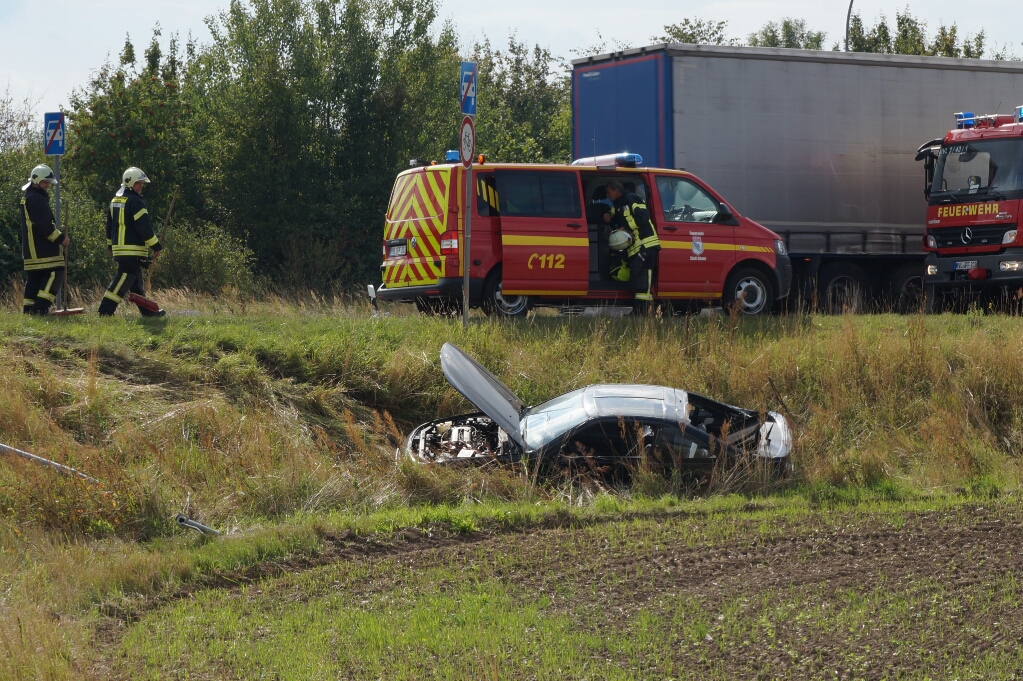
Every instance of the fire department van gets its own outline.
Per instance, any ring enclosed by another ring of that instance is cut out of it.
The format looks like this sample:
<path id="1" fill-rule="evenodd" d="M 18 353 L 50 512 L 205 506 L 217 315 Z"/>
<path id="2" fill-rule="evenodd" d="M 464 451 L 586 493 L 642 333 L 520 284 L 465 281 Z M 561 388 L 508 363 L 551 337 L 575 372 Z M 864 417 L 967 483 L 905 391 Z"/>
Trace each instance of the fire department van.
<path id="1" fill-rule="evenodd" d="M 643 160 L 633 153 L 578 160 L 571 165 L 487 164 L 474 165 L 470 256 L 463 251 L 466 170 L 453 163 L 412 168 L 396 177 L 384 226 L 382 279 L 376 295 L 381 300 L 414 302 L 422 312 L 451 313 L 460 307 L 463 267 L 470 267 L 470 304 L 494 315 L 523 316 L 534 306 L 558 307 L 565 311 L 632 306 L 634 294 L 631 284 L 610 277 L 613 255 L 608 244 L 611 228 L 601 219 L 608 206 L 603 189 L 608 181 L 616 178 L 646 201 L 661 243 L 653 292 L 655 300 L 679 308 L 700 304 L 739 304 L 745 314 L 764 314 L 790 290 L 791 266 L 779 235 L 738 214 L 721 196 L 694 175 L 682 171 L 640 167 Z"/>
<path id="2" fill-rule="evenodd" d="M 1015 299 L 1023 285 L 1023 240 L 1020 233 L 1023 197 L 1023 106 L 1018 106 L 1013 115 L 976 116 L 972 113 L 957 113 L 957 129 L 920 147 L 917 160 L 925 160 L 927 208 L 924 242 L 926 274 L 926 304 L 929 311 L 939 312 L 946 307 L 958 307 L 983 297 L 1012 291 Z"/>

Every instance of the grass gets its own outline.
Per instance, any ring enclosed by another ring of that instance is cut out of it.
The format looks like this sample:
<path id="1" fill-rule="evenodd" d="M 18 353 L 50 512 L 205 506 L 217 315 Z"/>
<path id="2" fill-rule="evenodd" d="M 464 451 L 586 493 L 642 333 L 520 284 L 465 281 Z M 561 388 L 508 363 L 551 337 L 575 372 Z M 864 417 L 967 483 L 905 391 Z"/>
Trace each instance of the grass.
<path id="1" fill-rule="evenodd" d="M 798 481 L 780 496 L 747 488 L 741 504 L 793 498 L 814 513 L 885 500 L 898 505 L 1004 498 L 1018 489 L 1023 435 L 1022 323 L 1015 317 L 943 316 L 782 317 L 763 320 L 700 319 L 630 320 L 534 318 L 519 323 L 475 319 L 467 332 L 455 321 L 410 315 L 397 306 L 386 316 L 370 318 L 368 308 L 344 300 L 315 298 L 213 299 L 172 291 L 154 296 L 177 315 L 153 322 L 130 315 L 40 320 L 0 312 L 0 354 L 6 370 L 0 377 L 0 441 L 79 468 L 104 482 L 101 489 L 7 457 L 0 464 L 0 564 L 4 588 L 0 634 L 11 654 L 0 656 L 0 678 L 63 678 L 80 676 L 94 658 L 96 626 L 106 608 L 128 611 L 187 589 L 296 555 L 316 556 L 334 532 L 386 533 L 409 527 L 439 527 L 456 537 L 595 514 L 613 517 L 656 503 L 659 511 L 719 501 L 690 501 L 679 489 L 653 481 L 609 496 L 567 480 L 534 485 L 521 471 L 457 472 L 395 464 L 394 453 L 412 424 L 470 408 L 443 380 L 436 355 L 446 340 L 464 347 L 531 404 L 592 382 L 643 382 L 678 386 L 738 405 L 786 412 L 795 425 Z M 184 534 L 171 520 L 180 511 L 227 532 L 213 543 Z"/>

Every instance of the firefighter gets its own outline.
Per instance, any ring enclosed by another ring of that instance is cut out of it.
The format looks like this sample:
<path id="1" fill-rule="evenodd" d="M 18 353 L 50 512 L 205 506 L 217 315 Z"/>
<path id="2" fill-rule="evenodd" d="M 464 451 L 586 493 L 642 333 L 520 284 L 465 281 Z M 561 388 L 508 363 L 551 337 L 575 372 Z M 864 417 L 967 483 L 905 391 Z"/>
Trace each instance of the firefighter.
<path id="1" fill-rule="evenodd" d="M 136 167 L 130 167 L 123 174 L 122 186 L 109 204 L 106 227 L 108 247 L 118 266 L 115 276 L 105 292 L 99 308 L 99 315 L 104 316 L 113 315 L 119 303 L 130 293 L 145 296 L 142 276 L 142 265 L 149 262 L 149 252 L 152 248 L 154 260 L 163 248 L 154 232 L 145 202 L 141 196 L 144 185 L 151 182 L 143 171 Z M 138 304 L 140 315 L 160 318 L 166 314 L 165 310 L 151 311 Z"/>
<path id="2" fill-rule="evenodd" d="M 53 172 L 47 165 L 37 165 L 32 171 L 30 180 L 22 187 L 23 195 L 21 202 L 21 238 L 26 279 L 23 297 L 23 313 L 45 315 L 56 300 L 56 293 L 64 280 L 65 261 L 60 247 L 68 247 L 70 240 L 57 227 L 53 213 L 50 208 L 48 190 L 50 186 L 58 184 Z"/>
<path id="3" fill-rule="evenodd" d="M 629 229 L 633 238 L 626 252 L 626 258 L 628 262 L 628 277 L 621 271 L 617 278 L 632 282 L 636 303 L 633 308 L 638 312 L 648 312 L 652 305 L 652 290 L 657 254 L 661 247 L 657 234 L 650 219 L 646 204 L 636 193 L 626 191 L 624 185 L 617 179 L 608 182 L 606 186 L 607 197 L 613 202 L 612 211 L 612 223 L 615 227 Z"/>

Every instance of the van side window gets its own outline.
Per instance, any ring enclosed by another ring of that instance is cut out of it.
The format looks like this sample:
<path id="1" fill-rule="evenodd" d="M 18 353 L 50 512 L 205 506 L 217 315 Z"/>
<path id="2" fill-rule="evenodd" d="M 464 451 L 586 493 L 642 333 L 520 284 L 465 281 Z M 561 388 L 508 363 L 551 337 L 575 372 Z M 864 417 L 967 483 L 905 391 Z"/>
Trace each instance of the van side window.
<path id="1" fill-rule="evenodd" d="M 582 218 L 582 212 L 577 178 L 574 172 L 549 172 L 509 171 L 498 173 L 499 203 L 500 213 L 505 216 L 561 218 Z"/>
<path id="2" fill-rule="evenodd" d="M 497 217 L 500 215 L 496 183 L 496 179 L 493 174 L 477 176 L 476 181 L 477 212 L 480 217 Z"/>
<path id="3" fill-rule="evenodd" d="M 705 191 L 692 181 L 679 177 L 667 176 L 658 176 L 656 180 L 664 219 L 669 222 L 699 222 L 708 223 L 713 222 L 718 213 L 718 203 Z"/>

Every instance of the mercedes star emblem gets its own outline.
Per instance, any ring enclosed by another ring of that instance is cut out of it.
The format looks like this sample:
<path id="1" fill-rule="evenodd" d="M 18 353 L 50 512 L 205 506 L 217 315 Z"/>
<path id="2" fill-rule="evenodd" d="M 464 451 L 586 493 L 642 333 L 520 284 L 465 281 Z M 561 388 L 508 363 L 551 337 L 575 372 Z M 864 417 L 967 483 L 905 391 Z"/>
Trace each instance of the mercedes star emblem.
<path id="1" fill-rule="evenodd" d="M 965 244 L 970 244 L 972 240 L 973 236 L 972 230 L 968 227 L 963 230 L 961 237 L 961 241 Z"/>

